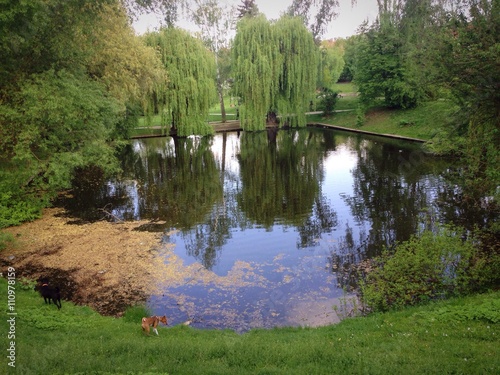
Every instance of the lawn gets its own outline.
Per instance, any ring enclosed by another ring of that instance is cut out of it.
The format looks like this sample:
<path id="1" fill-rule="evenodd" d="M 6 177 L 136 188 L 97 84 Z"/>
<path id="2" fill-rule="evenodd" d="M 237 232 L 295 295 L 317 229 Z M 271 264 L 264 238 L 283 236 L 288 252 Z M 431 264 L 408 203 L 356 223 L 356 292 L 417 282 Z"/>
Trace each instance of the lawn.
<path id="1" fill-rule="evenodd" d="M 400 311 L 345 320 L 337 325 L 318 328 L 285 328 L 266 330 L 253 330 L 244 334 L 237 334 L 228 330 L 201 330 L 181 325 L 159 328 L 159 336 L 145 336 L 141 331 L 140 320 L 144 312 L 141 308 L 131 308 L 123 318 L 102 317 L 88 308 L 63 301 L 63 307 L 59 311 L 52 305 L 45 305 L 42 298 L 29 288 L 23 290 L 19 281 L 16 285 L 15 304 L 17 314 L 15 318 L 15 339 L 9 339 L 5 333 L 1 340 L 5 353 L 14 340 L 16 373 L 29 374 L 102 374 L 106 373 L 183 374 L 449 374 L 497 374 L 500 369 L 499 335 L 500 307 L 500 292 L 434 303 L 424 307 L 411 308 Z M 5 279 L 0 279 L 1 294 L 7 302 L 7 284 Z M 9 325 L 5 314 L 0 324 L 3 332 L 8 332 Z M 14 373 L 3 358 L 1 373 Z"/>
<path id="2" fill-rule="evenodd" d="M 358 97 L 351 92 L 346 91 L 346 95 L 338 99 L 335 109 L 340 111 L 329 117 L 325 117 L 320 114 L 308 115 L 307 120 L 309 124 L 320 123 L 331 124 L 347 128 L 363 130 L 381 134 L 395 134 L 408 137 L 426 140 L 431 140 L 450 119 L 457 109 L 456 105 L 447 100 L 440 100 L 425 102 L 418 107 L 413 109 L 399 110 L 393 110 L 376 106 L 368 109 L 365 114 L 365 120 L 361 126 L 358 125 L 358 114 L 356 110 L 358 106 Z M 345 89 L 352 89 L 355 87 L 350 84 L 341 84 L 346 85 Z"/>
<path id="3" fill-rule="evenodd" d="M 140 117 L 139 119 L 138 128 L 147 128 L 160 126 L 166 121 L 161 119 L 161 114 L 151 116 L 148 120 L 146 117 Z M 224 98 L 225 107 L 227 120 L 232 120 L 236 119 L 236 115 L 237 109 L 234 104 L 234 100 L 229 96 Z M 221 111 L 219 101 L 209 109 L 209 114 L 207 118 L 207 122 L 221 121 Z M 150 130 L 147 131 L 150 132 Z"/>

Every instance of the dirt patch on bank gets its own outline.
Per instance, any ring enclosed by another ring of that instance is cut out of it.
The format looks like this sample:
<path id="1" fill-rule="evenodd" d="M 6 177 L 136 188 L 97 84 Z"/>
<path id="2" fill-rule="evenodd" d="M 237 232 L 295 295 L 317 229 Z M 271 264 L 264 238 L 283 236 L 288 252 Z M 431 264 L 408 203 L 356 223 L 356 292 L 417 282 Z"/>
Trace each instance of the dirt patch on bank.
<path id="1" fill-rule="evenodd" d="M 189 285 L 215 285 L 231 292 L 239 288 L 251 286 L 264 287 L 268 281 L 246 262 L 238 261 L 225 276 L 220 276 L 209 270 L 197 261 L 186 266 L 181 258 L 174 253 L 174 245 L 162 242 L 163 232 L 148 232 L 143 229 L 160 224 L 143 221 L 112 223 L 104 221 L 85 223 L 68 215 L 64 209 L 58 208 L 45 209 L 42 219 L 33 222 L 2 230 L 12 234 L 16 239 L 14 244 L 0 253 L 0 269 L 4 274 L 8 266 L 15 266 L 17 279 L 25 278 L 36 280 L 40 278 L 48 278 L 52 284 L 60 287 L 63 300 L 70 300 L 78 304 L 87 305 L 104 315 L 120 316 L 128 306 L 143 303 L 152 295 L 163 295 L 168 288 Z"/>
<path id="2" fill-rule="evenodd" d="M 92 223 L 78 223 L 74 218 L 68 217 L 63 209 L 53 208 L 45 210 L 42 219 L 16 227 L 8 228 L 2 231 L 12 233 L 16 240 L 14 244 L 2 252 L 0 256 L 1 271 L 5 272 L 7 266 L 15 266 L 17 279 L 23 277 L 33 280 L 46 276 L 53 284 L 60 286 L 63 299 L 71 300 L 78 304 L 89 305 L 103 315 L 119 315 L 127 306 L 144 302 L 150 294 L 158 292 L 155 279 L 161 272 L 165 278 L 172 271 L 164 262 L 171 252 L 172 245 L 161 244 L 161 234 L 137 230 L 148 222 L 111 223 L 103 221 Z"/>

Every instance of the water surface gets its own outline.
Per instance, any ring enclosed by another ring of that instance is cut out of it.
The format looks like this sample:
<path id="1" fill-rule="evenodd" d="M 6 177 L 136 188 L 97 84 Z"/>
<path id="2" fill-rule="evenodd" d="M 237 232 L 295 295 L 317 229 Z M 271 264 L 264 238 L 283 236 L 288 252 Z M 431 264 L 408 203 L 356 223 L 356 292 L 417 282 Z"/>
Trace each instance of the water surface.
<path id="1" fill-rule="evenodd" d="M 143 229 L 164 232 L 164 242 L 175 243 L 175 255 L 198 272 L 176 284 L 161 283 L 162 294 L 151 297 L 148 303 L 154 313 L 167 314 L 172 325 L 191 320 L 196 327 L 227 328 L 243 331 L 256 327 L 329 324 L 339 320 L 333 306 L 342 306 L 343 298 L 355 283 L 355 265 L 379 253 L 383 248 L 405 240 L 424 228 L 432 229 L 437 222 L 452 221 L 461 214 L 453 202 L 453 187 L 447 184 L 442 175 L 451 167 L 448 161 L 424 155 L 418 144 L 323 129 L 267 131 L 252 133 L 222 133 L 210 138 L 191 137 L 186 139 L 158 138 L 134 140 L 123 159 L 124 175 L 120 180 L 108 182 L 96 204 L 106 204 L 113 216 L 126 220 L 151 219 L 153 223 Z M 207 272 L 213 276 L 207 281 Z"/>

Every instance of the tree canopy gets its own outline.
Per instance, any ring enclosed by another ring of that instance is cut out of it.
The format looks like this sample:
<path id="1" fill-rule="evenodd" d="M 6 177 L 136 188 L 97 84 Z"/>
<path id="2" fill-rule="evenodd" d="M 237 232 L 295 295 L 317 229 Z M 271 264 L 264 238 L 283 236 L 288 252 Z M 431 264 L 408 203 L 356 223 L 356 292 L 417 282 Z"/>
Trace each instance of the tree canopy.
<path id="1" fill-rule="evenodd" d="M 246 16 L 250 17 L 254 17 L 258 15 L 259 14 L 259 10 L 257 5 L 254 0 L 242 0 L 242 3 L 237 7 L 238 13 L 238 18 L 242 18 Z"/>
<path id="2" fill-rule="evenodd" d="M 314 39 L 319 42 L 319 38 L 323 35 L 328 25 L 338 14 L 336 11 L 339 6 L 339 0 L 293 0 L 292 3 L 288 9 L 288 14 L 291 16 L 297 16 L 302 18 L 305 24 L 309 26 L 309 28 L 313 35 Z M 315 9 L 317 13 L 313 16 L 314 20 L 310 21 L 311 15 Z"/>
<path id="3" fill-rule="evenodd" d="M 117 171 L 115 148 L 133 125 L 131 108 L 142 101 L 152 89 L 152 83 L 164 81 L 166 77 L 154 50 L 143 45 L 135 36 L 121 3 L 112 0 L 87 3 L 76 0 L 35 0 L 28 2 L 7 2 L 0 10 L 1 25 L 0 46 L 2 57 L 0 64 L 0 164 L 0 226 L 11 225 L 36 216 L 40 208 L 60 190 L 70 187 L 76 169 L 95 165 L 109 173 Z"/>
<path id="4" fill-rule="evenodd" d="M 194 23 L 200 27 L 201 31 L 199 35 L 207 47 L 214 55 L 217 73 L 216 82 L 220 105 L 222 123 L 226 121 L 226 114 L 224 100 L 225 88 L 229 79 L 227 66 L 229 62 L 226 58 L 231 42 L 231 34 L 235 27 L 234 7 L 222 7 L 214 0 L 196 0 L 197 7 L 192 16 Z"/>
<path id="5" fill-rule="evenodd" d="M 269 120 L 277 114 L 281 116 L 281 121 L 292 126 L 305 126 L 305 113 L 308 109 L 316 88 L 316 84 L 318 60 L 318 51 L 311 34 L 305 27 L 299 18 L 283 17 L 275 23 L 270 22 L 263 16 L 251 18 L 244 17 L 238 24 L 237 31 L 233 47 L 233 68 L 234 88 L 236 95 L 241 98 L 240 116 L 244 130 L 259 130 L 265 127 L 267 114 Z"/>
<path id="6" fill-rule="evenodd" d="M 355 70 L 354 78 L 358 86 L 362 102 L 366 105 L 370 105 L 379 97 L 383 97 L 385 106 L 396 108 L 413 108 L 423 99 L 423 87 L 417 79 L 416 71 L 410 68 L 412 60 L 408 58 L 410 44 L 404 42 L 404 35 L 401 30 L 402 22 L 400 15 L 395 13 L 385 2 L 380 7 L 378 20 L 364 33 L 357 44 Z"/>
<path id="7" fill-rule="evenodd" d="M 193 37 L 185 31 L 175 28 L 165 28 L 160 31 L 147 34 L 144 38 L 147 44 L 159 50 L 161 58 L 169 77 L 168 82 L 155 86 L 155 94 L 152 98 L 152 102 L 149 109 L 149 113 L 157 111 L 163 116 L 165 124 L 169 130 L 171 125 L 176 129 L 178 136 L 187 136 L 195 134 L 202 135 L 211 134 L 213 130 L 206 121 L 210 106 L 214 103 L 216 91 L 215 83 L 216 73 L 215 60 L 212 54 L 205 47 L 202 41 Z"/>
<path id="8" fill-rule="evenodd" d="M 360 35 L 350 38 L 346 54 L 349 68 L 358 87 L 361 99 L 366 107 L 378 103 L 381 96 L 385 106 L 397 108 L 412 108 L 429 99 L 453 100 L 458 106 L 459 110 L 455 118 L 450 118 L 449 123 L 443 125 L 430 146 L 433 151 L 440 153 L 453 153 L 463 156 L 466 167 L 461 174 L 468 189 L 467 196 L 476 198 L 489 194 L 498 196 L 500 180 L 498 169 L 500 154 L 498 149 L 500 124 L 499 71 L 500 0 L 484 1 L 458 0 L 378 0 L 379 14 L 377 21 L 370 26 L 364 25 L 360 31 Z"/>
<path id="9" fill-rule="evenodd" d="M 500 0 L 472 2 L 467 13 L 460 13 L 451 19 L 443 31 L 439 46 L 443 53 L 440 60 L 443 84 L 450 89 L 453 98 L 460 108 L 457 118 L 440 139 L 464 154 L 467 166 L 464 173 L 469 189 L 468 194 L 471 199 L 491 194 L 499 198 L 500 192 L 500 151 L 499 146 L 500 140 Z"/>
<path id="10" fill-rule="evenodd" d="M 320 48 L 320 58 L 318 87 L 324 87 L 331 88 L 339 79 L 344 67 L 344 45 L 338 41 L 330 40 L 321 41 Z"/>

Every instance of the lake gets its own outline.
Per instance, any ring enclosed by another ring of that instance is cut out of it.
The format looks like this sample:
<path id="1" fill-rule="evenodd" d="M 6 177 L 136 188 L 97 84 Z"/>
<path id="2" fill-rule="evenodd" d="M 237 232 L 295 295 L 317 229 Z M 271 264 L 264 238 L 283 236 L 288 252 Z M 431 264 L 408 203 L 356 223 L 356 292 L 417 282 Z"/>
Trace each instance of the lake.
<path id="1" fill-rule="evenodd" d="M 190 270 L 189 276 L 174 283 L 157 280 L 163 293 L 149 297 L 148 305 L 154 314 L 167 314 L 170 324 L 178 324 L 189 320 L 193 326 L 201 328 L 229 328 L 241 332 L 253 328 L 283 326 L 314 326 L 338 322 L 340 315 L 349 313 L 353 306 L 352 289 L 356 284 L 356 269 L 361 262 L 380 253 L 385 246 L 390 247 L 424 229 L 432 229 L 439 223 L 463 221 L 466 216 L 456 200 L 457 188 L 447 183 L 444 176 L 452 167 L 450 161 L 429 156 L 422 152 L 420 143 L 399 141 L 325 129 L 308 128 L 299 130 L 271 130 L 251 133 L 240 132 L 220 133 L 212 137 L 177 139 L 166 137 L 134 140 L 123 156 L 123 177 L 108 182 L 88 207 L 104 207 L 113 217 L 125 220 L 150 219 L 151 223 L 142 229 L 162 232 L 164 243 L 174 243 L 175 259 Z"/>

